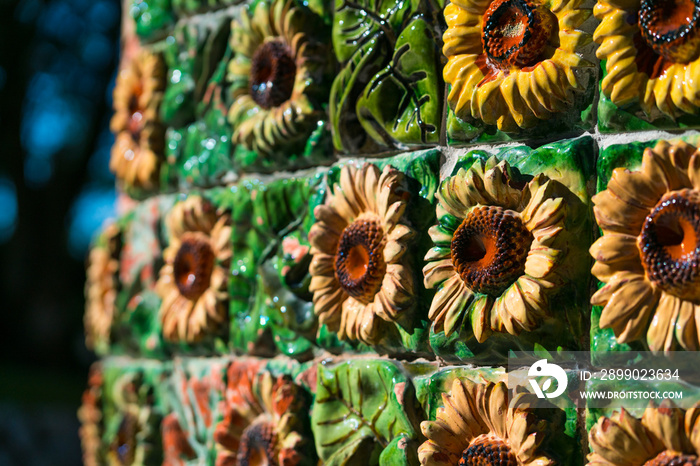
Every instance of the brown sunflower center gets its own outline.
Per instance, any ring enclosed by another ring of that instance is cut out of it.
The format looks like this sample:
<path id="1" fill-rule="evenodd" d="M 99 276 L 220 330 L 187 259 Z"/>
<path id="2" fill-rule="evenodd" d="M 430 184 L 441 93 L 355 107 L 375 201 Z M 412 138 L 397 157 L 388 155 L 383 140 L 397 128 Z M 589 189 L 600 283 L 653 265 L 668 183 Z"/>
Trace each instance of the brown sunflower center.
<path id="1" fill-rule="evenodd" d="M 686 63 L 697 58 L 700 51 L 700 34 L 697 29 L 700 21 L 700 0 L 641 0 L 638 21 L 641 34 L 646 43 L 658 54 L 674 62 L 681 63 Z"/>
<path id="2" fill-rule="evenodd" d="M 649 279 L 662 289 L 680 298 L 695 300 L 700 299 L 700 192 L 687 189 L 666 194 L 647 217 L 638 240 L 638 246 L 641 252 L 643 266 Z"/>
<path id="3" fill-rule="evenodd" d="M 244 431 L 241 437 L 237 454 L 237 466 L 265 466 L 278 464 L 276 456 L 277 438 L 274 427 L 274 424 L 270 422 L 258 421 L 248 426 Z"/>
<path id="4" fill-rule="evenodd" d="M 492 295 L 499 295 L 523 273 L 526 259 L 533 237 L 524 225 L 516 212 L 496 206 L 473 208 L 455 232 L 451 244 L 451 252 L 453 265 L 465 284 L 474 291 Z"/>
<path id="5" fill-rule="evenodd" d="M 377 219 L 360 218 L 356 220 L 345 228 L 341 234 L 336 255 L 335 270 L 336 277 L 340 285 L 348 295 L 366 304 L 372 301 L 382 282 L 386 267 L 383 257 L 383 252 L 386 240 L 382 226 Z"/>
<path id="6" fill-rule="evenodd" d="M 645 462 L 643 466 L 700 466 L 700 461 L 696 455 L 687 455 L 676 452 L 665 450 L 649 461 Z"/>
<path id="7" fill-rule="evenodd" d="M 130 465 L 134 462 L 136 442 L 137 426 L 137 420 L 132 414 L 126 413 L 121 421 L 115 437 L 111 445 L 111 451 L 118 464 Z"/>
<path id="8" fill-rule="evenodd" d="M 210 244 L 205 235 L 198 233 L 186 232 L 183 236 L 181 245 L 177 253 L 173 263 L 173 271 L 176 285 L 183 296 L 189 299 L 193 300 L 201 296 L 209 286 L 212 271 L 214 266 L 215 256 Z"/>
<path id="9" fill-rule="evenodd" d="M 467 448 L 463 452 L 458 464 L 461 466 L 518 466 L 517 460 L 510 448 L 504 441 L 491 434 L 482 434 L 474 439 Z"/>
<path id="10" fill-rule="evenodd" d="M 484 16 L 482 27 L 482 41 L 483 49 L 492 64 L 501 69 L 508 69 L 512 67 L 525 67 L 533 64 L 542 53 L 554 28 L 554 20 L 551 13 L 536 6 L 528 0 L 495 0 L 489 7 Z"/>
<path id="11" fill-rule="evenodd" d="M 272 40 L 264 43 L 256 50 L 252 59 L 250 79 L 250 94 L 254 101 L 263 108 L 269 108 L 276 107 L 287 101 L 291 97 L 294 86 L 296 71 L 296 64 L 289 46 L 278 40 Z"/>

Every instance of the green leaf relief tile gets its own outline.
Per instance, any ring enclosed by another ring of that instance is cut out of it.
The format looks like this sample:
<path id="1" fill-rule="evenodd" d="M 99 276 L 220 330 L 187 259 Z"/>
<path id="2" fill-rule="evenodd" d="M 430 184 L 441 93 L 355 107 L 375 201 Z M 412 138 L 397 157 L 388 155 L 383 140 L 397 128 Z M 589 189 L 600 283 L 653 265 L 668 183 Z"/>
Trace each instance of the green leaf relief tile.
<path id="1" fill-rule="evenodd" d="M 345 363 L 333 368 L 318 366 L 318 382 L 315 401 L 312 412 L 312 426 L 317 450 L 321 459 L 328 465 L 363 464 L 389 464 L 391 460 L 401 464 L 408 462 L 404 456 L 413 454 L 399 449 L 395 443 L 415 438 L 417 431 L 410 414 L 413 409 L 413 389 L 411 383 L 392 363 L 384 361 L 358 360 Z"/>

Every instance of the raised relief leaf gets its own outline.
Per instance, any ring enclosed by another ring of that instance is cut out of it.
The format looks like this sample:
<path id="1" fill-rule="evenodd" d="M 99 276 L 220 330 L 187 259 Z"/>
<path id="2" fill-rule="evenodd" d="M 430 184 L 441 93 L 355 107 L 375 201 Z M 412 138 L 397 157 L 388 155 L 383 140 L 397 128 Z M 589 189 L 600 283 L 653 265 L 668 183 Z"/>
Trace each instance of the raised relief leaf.
<path id="1" fill-rule="evenodd" d="M 416 18 L 410 22 L 400 35 L 397 41 L 391 62 L 372 78 L 357 102 L 357 115 L 365 131 L 375 140 L 387 146 L 406 144 L 419 144 L 438 143 L 441 109 L 438 74 L 436 40 L 431 28 L 423 18 Z"/>
<path id="2" fill-rule="evenodd" d="M 164 122 L 171 126 L 181 127 L 190 123 L 196 118 L 203 118 L 211 103 L 213 86 L 221 83 L 225 74 L 225 67 L 231 52 L 226 48 L 231 24 L 222 17 L 205 23 L 182 24 L 176 27 L 166 42 L 165 57 L 168 68 L 168 80 L 161 110 L 161 115 Z"/>
<path id="3" fill-rule="evenodd" d="M 366 81 L 374 74 L 380 71 L 383 65 L 384 57 L 389 55 L 390 51 L 387 42 L 375 39 L 368 41 L 366 47 L 357 50 L 335 79 L 332 86 L 329 99 L 329 108 L 330 120 L 333 130 L 333 144 L 339 150 L 350 152 L 356 151 L 364 145 L 366 140 L 366 134 L 358 120 L 355 110 L 357 100 L 363 91 Z"/>
<path id="4" fill-rule="evenodd" d="M 185 433 L 187 441 L 195 459 L 181 464 L 212 464 L 216 453 L 213 432 L 216 422 L 220 415 L 221 401 L 224 385 L 225 362 L 221 360 L 208 361 L 193 359 L 191 360 L 177 360 L 172 374 L 166 385 L 166 394 L 168 411 L 175 414 L 180 426 Z"/>
<path id="5" fill-rule="evenodd" d="M 409 1 L 381 0 L 337 0 L 335 4 L 335 13 L 333 25 L 333 44 L 338 60 L 343 67 L 333 84 L 329 101 L 329 109 L 332 126 L 334 130 L 333 143 L 337 149 L 351 152 L 364 148 L 367 138 L 358 121 L 355 112 L 355 106 L 358 98 L 363 92 L 368 81 L 385 66 L 397 40 L 398 35 L 410 12 L 411 6 Z"/>
<path id="6" fill-rule="evenodd" d="M 388 40 L 390 44 L 394 44 L 398 34 L 410 9 L 410 2 L 393 0 L 335 0 L 335 12 L 333 28 L 333 43 L 337 58 L 341 62 L 345 62 L 376 39 L 381 38 Z"/>
<path id="7" fill-rule="evenodd" d="M 386 361 L 375 361 L 358 360 L 345 363 L 334 368 L 319 366 L 316 399 L 312 414 L 312 423 L 317 451 L 321 459 L 328 465 L 363 464 L 377 464 L 383 450 L 391 444 L 396 437 L 404 435 L 407 439 L 414 437 L 416 432 L 404 407 L 404 395 L 409 382 L 396 366 Z"/>

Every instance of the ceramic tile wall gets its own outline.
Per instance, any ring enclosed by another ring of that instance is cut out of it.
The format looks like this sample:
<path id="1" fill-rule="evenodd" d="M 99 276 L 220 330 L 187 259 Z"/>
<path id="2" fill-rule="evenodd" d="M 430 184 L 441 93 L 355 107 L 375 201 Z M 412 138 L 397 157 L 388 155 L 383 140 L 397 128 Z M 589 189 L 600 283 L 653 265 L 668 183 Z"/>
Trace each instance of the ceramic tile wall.
<path id="1" fill-rule="evenodd" d="M 85 320 L 87 343 L 101 358 L 91 373 L 79 417 L 86 464 L 506 464 L 696 464 L 695 411 L 671 407 L 615 413 L 609 409 L 577 409 L 569 398 L 543 409 L 533 397 L 517 393 L 509 406 L 504 368 L 510 351 L 595 351 L 592 363 L 603 366 L 611 355 L 648 350 L 667 357 L 699 349 L 698 272 L 700 217 L 698 134 L 700 6 L 690 2 L 641 2 L 421 0 L 254 1 L 136 0 L 126 6 L 125 52 L 114 95 L 116 140 L 110 164 L 123 191 L 122 216 L 96 238 L 88 268 Z"/>

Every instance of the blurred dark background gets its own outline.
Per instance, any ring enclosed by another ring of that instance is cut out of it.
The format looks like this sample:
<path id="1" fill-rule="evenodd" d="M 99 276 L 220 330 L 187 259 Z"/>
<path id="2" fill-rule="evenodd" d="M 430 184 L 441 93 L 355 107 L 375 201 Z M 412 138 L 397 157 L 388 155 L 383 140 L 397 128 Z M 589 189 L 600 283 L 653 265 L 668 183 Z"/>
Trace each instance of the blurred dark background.
<path id="1" fill-rule="evenodd" d="M 0 465 L 73 465 L 81 462 L 76 413 L 93 355 L 84 347 L 82 322 L 85 260 L 91 237 L 114 212 L 115 197 L 114 180 L 108 169 L 109 151 L 113 139 L 108 130 L 112 90 L 119 52 L 120 3 L 116 0 L 0 0 L 0 319 Z"/>

